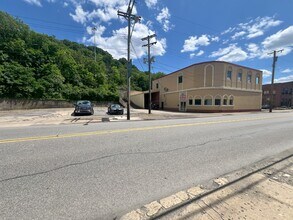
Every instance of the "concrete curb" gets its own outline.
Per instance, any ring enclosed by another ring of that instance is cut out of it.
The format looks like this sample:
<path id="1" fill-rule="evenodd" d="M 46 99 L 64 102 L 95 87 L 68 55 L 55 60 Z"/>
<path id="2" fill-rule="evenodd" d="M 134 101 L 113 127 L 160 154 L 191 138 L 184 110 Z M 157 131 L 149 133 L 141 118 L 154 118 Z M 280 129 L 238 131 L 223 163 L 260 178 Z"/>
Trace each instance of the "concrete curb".
<path id="1" fill-rule="evenodd" d="M 204 186 L 199 185 L 190 188 L 186 190 L 181 191 L 167 197 L 154 201 L 139 208 L 131 211 L 116 219 L 123 220 L 148 220 L 153 218 L 161 213 L 165 212 L 172 209 L 177 206 L 178 206 L 183 203 L 185 203 L 207 192 L 208 190 L 203 187 Z M 213 181 L 218 187 L 226 184 L 229 182 L 226 178 L 220 177 L 222 178 L 218 178 Z"/>

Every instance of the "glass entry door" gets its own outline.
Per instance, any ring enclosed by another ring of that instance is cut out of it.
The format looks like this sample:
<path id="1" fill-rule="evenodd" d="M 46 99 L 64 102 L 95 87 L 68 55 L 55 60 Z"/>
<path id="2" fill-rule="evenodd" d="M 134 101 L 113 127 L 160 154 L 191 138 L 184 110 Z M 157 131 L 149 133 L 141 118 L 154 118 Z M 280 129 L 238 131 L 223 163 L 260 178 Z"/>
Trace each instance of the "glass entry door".
<path id="1" fill-rule="evenodd" d="M 178 110 L 183 111 L 185 112 L 186 110 L 186 102 L 180 102 L 180 109 Z"/>

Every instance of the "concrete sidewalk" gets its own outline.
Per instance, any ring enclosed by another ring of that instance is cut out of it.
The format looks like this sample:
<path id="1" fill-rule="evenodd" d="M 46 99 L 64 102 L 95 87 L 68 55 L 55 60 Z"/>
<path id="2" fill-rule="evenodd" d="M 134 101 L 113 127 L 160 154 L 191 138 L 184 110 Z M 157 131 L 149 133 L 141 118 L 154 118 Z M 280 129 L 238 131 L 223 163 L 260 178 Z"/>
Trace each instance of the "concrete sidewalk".
<path id="1" fill-rule="evenodd" d="M 126 121 L 126 108 L 124 116 L 118 115 L 109 115 L 106 113 L 107 109 L 106 107 L 94 107 L 95 114 L 91 116 L 72 116 L 73 108 L 62 108 L 40 109 L 15 110 L 5 111 L 0 111 L 0 127 L 18 127 L 22 126 L 43 125 L 71 124 L 83 124 L 85 125 L 95 123 L 99 123 L 105 121 Z M 175 112 L 156 110 L 152 110 L 152 114 L 148 114 L 148 109 L 131 109 L 131 120 L 160 120 L 171 119 L 194 118 L 198 118 L 215 117 L 219 116 L 260 114 L 267 112 L 266 110 L 259 112 L 219 113 L 199 113 L 179 112 Z M 293 110 L 284 110 L 281 112 L 289 112 Z"/>
<path id="2" fill-rule="evenodd" d="M 168 197 L 152 202 L 122 216 L 120 219 L 126 220 L 159 219 L 201 219 L 205 220 L 226 219 L 256 219 L 254 220 L 263 219 L 267 220 L 274 219 L 290 220 L 293 219 L 293 148 L 273 158 L 268 159 L 216 179 L 202 186 L 196 186 L 191 188 L 174 194 Z"/>

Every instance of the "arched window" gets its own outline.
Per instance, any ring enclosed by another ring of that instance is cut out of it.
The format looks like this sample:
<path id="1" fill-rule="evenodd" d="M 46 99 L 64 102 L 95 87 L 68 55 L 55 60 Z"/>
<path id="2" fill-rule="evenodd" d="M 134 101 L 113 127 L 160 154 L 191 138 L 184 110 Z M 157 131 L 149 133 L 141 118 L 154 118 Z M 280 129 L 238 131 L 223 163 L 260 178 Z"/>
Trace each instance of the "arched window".
<path id="1" fill-rule="evenodd" d="M 233 67 L 229 66 L 226 74 L 226 79 L 228 80 L 232 80 L 232 68 Z"/>
<path id="2" fill-rule="evenodd" d="M 210 64 L 209 64 L 205 66 L 204 69 L 204 87 L 212 87 L 214 83 L 214 66 Z"/>
<path id="3" fill-rule="evenodd" d="M 234 105 L 234 97 L 231 95 L 229 98 L 229 105 Z"/>
<path id="4" fill-rule="evenodd" d="M 247 77 L 247 83 L 251 83 L 252 81 L 252 76 L 251 72 L 248 72 Z"/>
<path id="5" fill-rule="evenodd" d="M 194 105 L 197 106 L 201 106 L 202 104 L 202 98 L 200 96 L 196 96 L 194 100 Z"/>
<path id="6" fill-rule="evenodd" d="M 242 75 L 242 69 L 239 69 L 238 72 L 237 78 L 237 82 L 242 82 L 242 77 L 243 73 Z"/>
<path id="7" fill-rule="evenodd" d="M 256 75 L 255 84 L 258 85 L 260 84 L 260 76 L 258 75 Z"/>
<path id="8" fill-rule="evenodd" d="M 204 101 L 204 105 L 212 105 L 212 96 L 208 95 L 209 96 L 205 96 Z"/>
<path id="9" fill-rule="evenodd" d="M 214 101 L 214 105 L 219 106 L 221 105 L 221 97 L 222 96 L 219 95 L 215 96 Z"/>
<path id="10" fill-rule="evenodd" d="M 226 105 L 224 106 L 228 105 L 228 96 L 226 95 L 224 95 L 223 100 L 223 105 Z"/>

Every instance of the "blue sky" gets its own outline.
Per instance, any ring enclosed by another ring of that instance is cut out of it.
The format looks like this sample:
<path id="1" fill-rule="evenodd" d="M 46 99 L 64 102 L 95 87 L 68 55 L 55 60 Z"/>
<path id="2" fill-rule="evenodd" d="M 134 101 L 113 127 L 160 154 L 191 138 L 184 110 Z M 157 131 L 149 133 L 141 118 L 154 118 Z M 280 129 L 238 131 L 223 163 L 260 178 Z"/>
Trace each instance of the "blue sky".
<path id="1" fill-rule="evenodd" d="M 146 43 L 140 40 L 150 34 L 156 34 L 158 43 L 151 48 L 151 52 L 155 57 L 155 61 L 152 65 L 152 72 L 160 71 L 170 73 L 195 63 L 212 60 L 222 60 L 262 70 L 264 71 L 264 83 L 269 83 L 271 78 L 272 55 L 267 54 L 274 50 L 284 49 L 282 53 L 278 54 L 279 58 L 277 63 L 275 80 L 278 82 L 293 81 L 293 0 L 220 0 L 136 0 L 134 13 L 142 17 L 141 23 L 136 23 L 132 36 L 131 54 L 135 65 L 143 71 L 147 71 L 147 65 L 143 63 L 143 59 L 146 55 L 146 48 L 141 46 Z M 127 52 L 126 47 L 127 25 L 125 19 L 117 17 L 117 10 L 126 11 L 129 0 L 0 0 L 0 10 L 4 11 L 21 19 L 37 32 L 55 36 L 59 39 L 67 39 L 88 45 L 94 45 L 94 41 L 97 46 L 109 52 L 115 58 L 126 57 Z M 97 27 L 96 33 L 92 32 L 92 27 Z"/>

